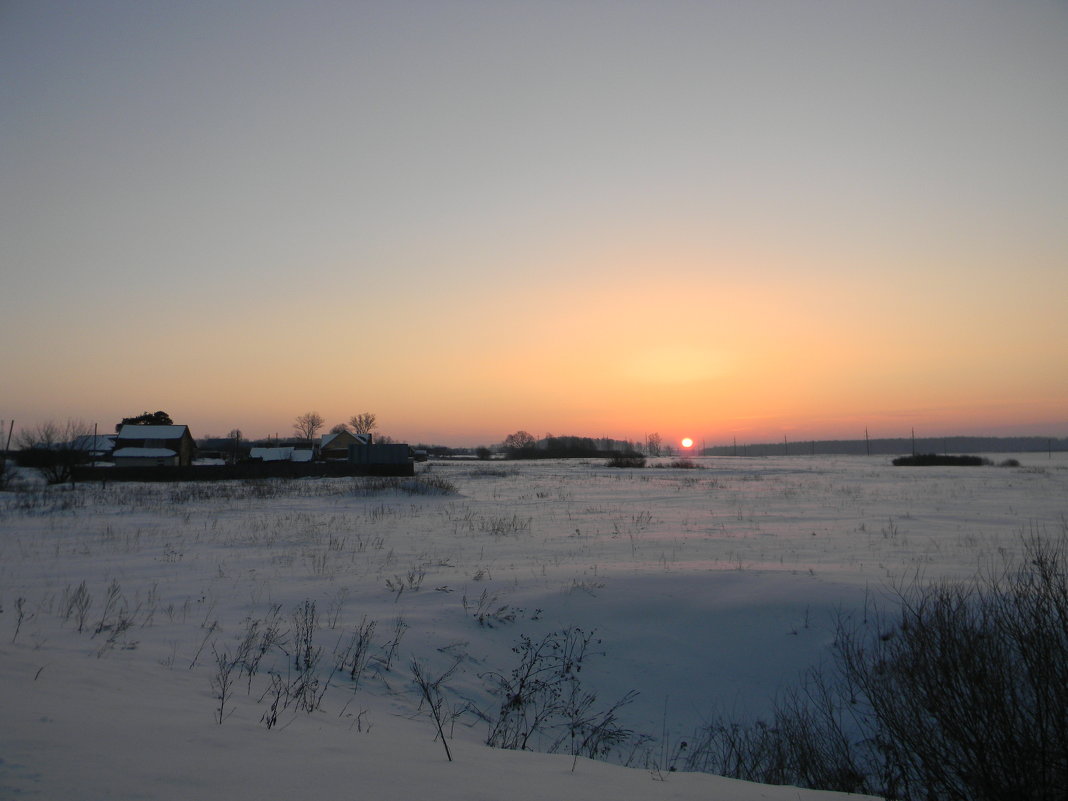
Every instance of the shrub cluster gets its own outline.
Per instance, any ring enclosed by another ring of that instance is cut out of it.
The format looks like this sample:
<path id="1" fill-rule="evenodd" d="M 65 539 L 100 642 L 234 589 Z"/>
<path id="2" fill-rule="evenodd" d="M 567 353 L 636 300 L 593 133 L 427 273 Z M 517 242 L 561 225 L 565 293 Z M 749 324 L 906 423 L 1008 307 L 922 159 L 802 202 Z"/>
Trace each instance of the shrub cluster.
<path id="1" fill-rule="evenodd" d="M 957 455 L 942 455 L 930 453 L 907 456 L 895 458 L 891 463 L 895 466 L 984 466 L 992 464 L 990 460 L 979 456 Z"/>
<path id="2" fill-rule="evenodd" d="M 646 464 L 646 458 L 640 454 L 630 453 L 616 453 L 609 457 L 605 464 L 607 467 L 620 468 L 643 468 Z"/>
<path id="3" fill-rule="evenodd" d="M 354 495 L 372 495 L 391 492 L 401 492 L 408 495 L 452 495 L 457 493 L 456 486 L 449 480 L 439 476 L 423 474 L 419 476 L 409 478 L 389 477 L 375 477 L 354 481 Z"/>
<path id="4" fill-rule="evenodd" d="M 1065 536 L 1053 543 L 1034 537 L 1027 541 L 1023 559 L 997 573 L 980 576 L 968 583 L 915 586 L 899 590 L 900 613 L 861 625 L 839 622 L 833 669 L 811 672 L 803 686 L 778 705 L 771 721 L 747 726 L 717 721 L 696 734 L 686 767 L 754 781 L 880 795 L 892 801 L 981 801 L 1012 798 L 1051 801 L 1068 797 L 1068 559 Z"/>
<path id="5" fill-rule="evenodd" d="M 586 660 L 592 655 L 591 646 L 599 644 L 594 632 L 586 632 L 576 626 L 545 635 L 540 641 L 524 635 L 512 650 L 518 657 L 517 664 L 507 673 L 491 671 L 482 675 L 499 705 L 494 709 L 478 713 L 488 724 L 487 745 L 504 749 L 525 750 L 539 746 L 549 753 L 565 751 L 574 756 L 603 757 L 634 734 L 621 724 L 616 713 L 634 699 L 638 693 L 629 692 L 610 706 L 598 706 L 596 693 L 585 690 L 579 676 Z"/>

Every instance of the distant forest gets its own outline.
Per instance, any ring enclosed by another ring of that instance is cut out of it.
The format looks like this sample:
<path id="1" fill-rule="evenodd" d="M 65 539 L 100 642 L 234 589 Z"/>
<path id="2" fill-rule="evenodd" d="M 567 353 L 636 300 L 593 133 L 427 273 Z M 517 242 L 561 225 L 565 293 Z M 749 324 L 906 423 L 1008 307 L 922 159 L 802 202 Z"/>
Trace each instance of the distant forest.
<path id="1" fill-rule="evenodd" d="M 822 454 L 862 455 L 895 455 L 928 453 L 945 454 L 1043 452 L 1059 452 L 1068 450 L 1068 438 L 1029 437 L 994 437 L 951 436 L 945 437 L 890 438 L 850 440 L 785 440 L 775 443 L 747 444 L 738 443 L 704 448 L 702 454 L 712 456 L 768 456 Z"/>

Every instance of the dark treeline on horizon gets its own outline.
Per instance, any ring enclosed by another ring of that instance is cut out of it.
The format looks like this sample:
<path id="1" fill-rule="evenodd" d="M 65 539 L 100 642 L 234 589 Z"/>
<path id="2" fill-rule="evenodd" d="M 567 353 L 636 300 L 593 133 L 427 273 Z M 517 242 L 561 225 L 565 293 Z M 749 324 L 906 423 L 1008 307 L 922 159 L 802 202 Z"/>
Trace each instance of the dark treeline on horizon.
<path id="1" fill-rule="evenodd" d="M 595 458 L 618 453 L 637 453 L 642 444 L 606 437 L 595 438 L 569 435 L 561 436 L 553 436 L 549 435 L 533 443 L 531 447 L 518 449 L 508 448 L 505 452 L 512 458 Z"/>
<path id="2" fill-rule="evenodd" d="M 1068 450 L 1068 438 L 1056 438 L 1035 436 L 1015 437 L 948 436 L 944 437 L 909 437 L 849 440 L 802 440 L 752 444 L 734 443 L 703 448 L 702 456 L 738 456 L 827 455 L 895 455 L 927 453 L 947 454 L 954 453 L 1060 452 Z"/>
<path id="3" fill-rule="evenodd" d="M 925 453 L 947 454 L 1032 452 L 1068 452 L 1068 438 L 1031 436 L 1010 437 L 947 436 L 943 437 L 908 437 L 847 440 L 781 440 L 777 442 L 749 443 L 740 442 L 693 449 L 701 455 L 751 457 L 821 455 L 867 455 L 896 456 Z M 492 450 L 516 458 L 595 458 L 622 452 L 649 454 L 648 443 L 606 437 L 549 436 L 534 440 L 530 448 L 510 449 L 500 444 L 489 446 Z M 440 457 L 475 453 L 477 448 L 418 443 L 414 446 Z M 252 440 L 241 439 L 240 448 L 245 451 L 251 446 L 306 445 L 306 441 L 293 438 L 263 438 Z M 234 440 L 222 437 L 206 437 L 196 440 L 200 451 L 228 451 L 234 447 Z M 673 456 L 686 453 L 681 449 L 665 442 L 654 455 Z"/>

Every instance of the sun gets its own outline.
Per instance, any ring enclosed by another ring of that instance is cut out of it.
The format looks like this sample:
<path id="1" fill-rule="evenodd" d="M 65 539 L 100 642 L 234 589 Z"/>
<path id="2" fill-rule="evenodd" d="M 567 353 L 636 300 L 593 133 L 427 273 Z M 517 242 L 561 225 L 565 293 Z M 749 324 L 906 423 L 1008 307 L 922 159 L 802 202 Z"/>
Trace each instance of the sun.
<path id="1" fill-rule="evenodd" d="M 692 447 L 694 443 L 693 438 L 686 437 L 681 440 L 681 447 L 688 449 Z"/>

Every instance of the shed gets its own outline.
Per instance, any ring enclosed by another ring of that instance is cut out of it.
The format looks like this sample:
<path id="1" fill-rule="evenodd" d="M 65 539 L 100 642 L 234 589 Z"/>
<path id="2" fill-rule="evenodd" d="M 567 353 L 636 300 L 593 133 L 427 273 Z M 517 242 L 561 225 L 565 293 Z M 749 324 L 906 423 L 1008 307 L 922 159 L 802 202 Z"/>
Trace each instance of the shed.
<path id="1" fill-rule="evenodd" d="M 366 465 L 396 465 L 410 463 L 412 459 L 411 448 L 406 444 L 354 444 L 349 447 L 349 461 L 355 464 Z"/>

